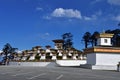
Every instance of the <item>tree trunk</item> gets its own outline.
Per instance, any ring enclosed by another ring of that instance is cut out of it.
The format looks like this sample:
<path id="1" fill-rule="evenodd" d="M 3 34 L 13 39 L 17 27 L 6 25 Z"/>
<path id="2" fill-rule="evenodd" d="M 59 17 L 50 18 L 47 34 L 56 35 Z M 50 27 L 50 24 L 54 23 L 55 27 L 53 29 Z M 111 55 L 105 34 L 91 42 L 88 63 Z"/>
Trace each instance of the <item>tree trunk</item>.
<path id="1" fill-rule="evenodd" d="M 88 44 L 87 46 L 87 42 L 85 42 L 85 48 L 87 48 Z"/>

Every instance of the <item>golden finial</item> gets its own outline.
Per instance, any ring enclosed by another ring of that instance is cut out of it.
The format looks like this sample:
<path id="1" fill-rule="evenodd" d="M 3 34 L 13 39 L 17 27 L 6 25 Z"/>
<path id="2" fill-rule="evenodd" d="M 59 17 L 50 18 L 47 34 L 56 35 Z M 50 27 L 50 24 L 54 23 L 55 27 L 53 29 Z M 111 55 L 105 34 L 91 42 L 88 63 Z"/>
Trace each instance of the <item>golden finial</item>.
<path id="1" fill-rule="evenodd" d="M 105 33 L 105 30 L 103 29 L 102 33 Z"/>

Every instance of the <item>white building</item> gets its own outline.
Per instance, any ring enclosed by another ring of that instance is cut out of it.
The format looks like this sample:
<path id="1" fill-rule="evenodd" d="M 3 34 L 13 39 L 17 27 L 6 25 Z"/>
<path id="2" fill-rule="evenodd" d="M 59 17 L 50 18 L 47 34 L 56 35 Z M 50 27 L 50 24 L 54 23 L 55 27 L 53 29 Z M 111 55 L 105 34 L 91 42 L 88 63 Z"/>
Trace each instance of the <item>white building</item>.
<path id="1" fill-rule="evenodd" d="M 120 48 L 116 47 L 112 47 L 111 40 L 111 39 L 113 36 L 113 34 L 103 33 L 97 36 L 98 46 L 97 46 L 90 48 L 85 49 L 84 51 L 87 55 L 87 64 L 83 66 L 85 67 L 93 69 L 108 70 L 117 70 L 117 65 L 120 61 Z"/>

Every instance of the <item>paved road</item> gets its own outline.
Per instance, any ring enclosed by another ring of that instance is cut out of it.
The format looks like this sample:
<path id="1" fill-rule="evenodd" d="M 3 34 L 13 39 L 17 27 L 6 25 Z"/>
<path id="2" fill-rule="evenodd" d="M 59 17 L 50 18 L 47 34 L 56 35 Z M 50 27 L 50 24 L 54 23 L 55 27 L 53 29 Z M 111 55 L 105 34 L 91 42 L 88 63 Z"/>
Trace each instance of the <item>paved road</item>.
<path id="1" fill-rule="evenodd" d="M 80 68 L 66 67 L 59 67 L 53 68 L 37 67 L 26 67 L 10 66 L 0 66 L 0 80 L 120 80 L 120 72 L 112 71 L 105 71 L 93 70 Z"/>

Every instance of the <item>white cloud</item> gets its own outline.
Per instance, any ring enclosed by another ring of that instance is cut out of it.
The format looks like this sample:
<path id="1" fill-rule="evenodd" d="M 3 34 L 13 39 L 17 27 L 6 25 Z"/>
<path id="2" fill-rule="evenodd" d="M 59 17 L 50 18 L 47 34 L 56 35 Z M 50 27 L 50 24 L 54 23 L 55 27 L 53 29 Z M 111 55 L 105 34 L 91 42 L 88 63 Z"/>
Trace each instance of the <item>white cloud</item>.
<path id="1" fill-rule="evenodd" d="M 114 20 L 119 21 L 120 21 L 120 15 L 113 17 Z"/>
<path id="2" fill-rule="evenodd" d="M 58 8 L 54 10 L 50 15 L 44 16 L 43 15 L 43 19 L 45 19 L 49 20 L 55 17 L 64 17 L 68 18 L 68 21 L 71 22 L 73 17 L 74 18 L 75 18 L 88 21 L 93 20 L 97 20 L 99 16 L 100 17 L 102 15 L 102 11 L 100 10 L 96 12 L 92 15 L 86 16 L 84 15 L 82 16 L 80 11 L 78 10 L 68 9 Z"/>
<path id="3" fill-rule="evenodd" d="M 43 19 L 50 20 L 52 18 L 49 16 L 43 16 Z"/>
<path id="4" fill-rule="evenodd" d="M 56 39 L 56 35 L 46 32 L 47 33 L 41 33 L 37 34 L 36 39 L 40 39 L 45 41 L 46 42 L 51 42 L 51 40 Z"/>
<path id="5" fill-rule="evenodd" d="M 91 4 L 95 4 L 104 0 L 95 0 L 91 2 Z"/>
<path id="6" fill-rule="evenodd" d="M 50 34 L 49 33 L 45 33 L 45 36 L 49 36 Z"/>
<path id="7" fill-rule="evenodd" d="M 100 10 L 98 11 L 94 14 L 88 17 L 89 16 L 83 16 L 83 19 L 87 21 L 94 20 L 95 20 L 100 16 L 102 15 L 102 11 Z"/>
<path id="8" fill-rule="evenodd" d="M 48 39 L 50 37 L 50 33 L 43 33 L 45 34 L 41 34 L 38 36 L 42 39 Z"/>
<path id="9" fill-rule="evenodd" d="M 84 20 L 87 20 L 88 21 L 93 19 L 90 17 L 84 16 Z"/>
<path id="10" fill-rule="evenodd" d="M 41 11 L 43 11 L 43 8 L 39 7 L 37 7 L 36 10 Z"/>
<path id="11" fill-rule="evenodd" d="M 120 6 L 120 0 L 95 0 L 91 2 L 91 4 L 95 4 L 100 2 L 105 1 L 109 4 L 113 5 L 117 5 Z"/>
<path id="12" fill-rule="evenodd" d="M 120 7 L 120 0 L 107 0 L 108 3 L 112 5 L 119 5 Z"/>
<path id="13" fill-rule="evenodd" d="M 82 19 L 81 12 L 77 10 L 69 9 L 57 8 L 52 12 L 52 16 L 55 17 L 61 17 L 74 18 Z"/>
<path id="14" fill-rule="evenodd" d="M 94 14 L 94 15 L 89 16 L 91 17 L 85 16 L 82 18 L 87 21 L 93 20 L 95 20 L 99 17 L 98 16 Z"/>

